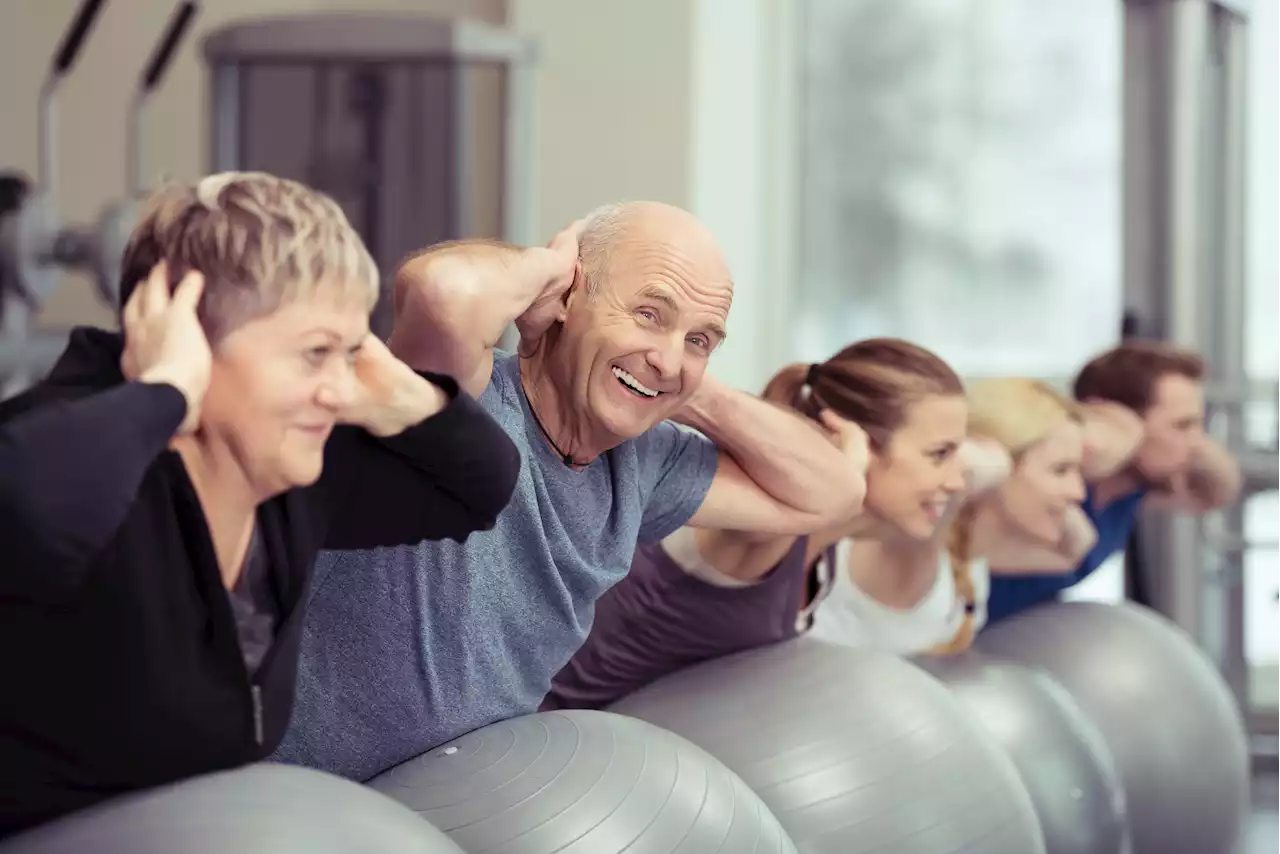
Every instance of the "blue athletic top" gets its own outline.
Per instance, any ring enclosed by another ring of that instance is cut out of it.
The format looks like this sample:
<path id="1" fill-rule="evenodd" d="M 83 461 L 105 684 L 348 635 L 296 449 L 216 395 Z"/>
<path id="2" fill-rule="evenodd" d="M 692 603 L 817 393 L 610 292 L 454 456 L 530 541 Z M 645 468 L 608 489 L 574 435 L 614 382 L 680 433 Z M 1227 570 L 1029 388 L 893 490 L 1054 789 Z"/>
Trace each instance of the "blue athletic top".
<path id="1" fill-rule="evenodd" d="M 1097 542 L 1074 571 L 1059 574 L 1009 575 L 992 573 L 990 596 L 988 604 L 988 624 L 1029 607 L 1054 599 L 1059 593 L 1088 577 L 1110 556 L 1126 546 L 1146 490 L 1141 488 L 1117 498 L 1102 508 L 1096 507 L 1094 489 L 1090 487 L 1082 506 L 1097 531 Z"/>

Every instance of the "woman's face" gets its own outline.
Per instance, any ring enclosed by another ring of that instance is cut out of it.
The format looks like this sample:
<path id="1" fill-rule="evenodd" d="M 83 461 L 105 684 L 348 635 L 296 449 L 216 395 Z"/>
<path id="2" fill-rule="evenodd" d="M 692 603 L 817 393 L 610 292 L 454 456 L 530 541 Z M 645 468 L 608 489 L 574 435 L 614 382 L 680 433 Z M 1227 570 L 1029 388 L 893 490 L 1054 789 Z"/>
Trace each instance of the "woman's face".
<path id="1" fill-rule="evenodd" d="M 253 320 L 233 331 L 215 347 L 210 385 L 201 412 L 201 429 L 208 441 L 224 446 L 245 473 L 261 500 L 289 489 L 314 483 L 322 471 L 324 446 L 343 409 L 351 405 L 356 392 L 353 357 L 368 333 L 368 309 L 361 301 L 342 298 L 323 292 L 288 303 L 269 315 Z"/>
<path id="2" fill-rule="evenodd" d="M 937 395 L 924 398 L 908 406 L 904 423 L 889 437 L 886 446 L 870 454 L 864 511 L 909 537 L 922 540 L 932 536 L 951 498 L 964 489 L 964 466 L 958 450 L 966 435 L 968 407 L 965 397 L 958 395 Z"/>
<path id="3" fill-rule="evenodd" d="M 1001 510 L 1017 529 L 1038 542 L 1056 543 L 1062 538 L 1067 510 L 1085 500 L 1085 487 L 1081 472 L 1081 466 L 1084 450 L 1084 431 L 1081 425 L 1071 421 L 1064 421 L 1038 442 L 1027 449 L 1016 463 L 1010 476 L 999 488 L 997 496 Z"/>

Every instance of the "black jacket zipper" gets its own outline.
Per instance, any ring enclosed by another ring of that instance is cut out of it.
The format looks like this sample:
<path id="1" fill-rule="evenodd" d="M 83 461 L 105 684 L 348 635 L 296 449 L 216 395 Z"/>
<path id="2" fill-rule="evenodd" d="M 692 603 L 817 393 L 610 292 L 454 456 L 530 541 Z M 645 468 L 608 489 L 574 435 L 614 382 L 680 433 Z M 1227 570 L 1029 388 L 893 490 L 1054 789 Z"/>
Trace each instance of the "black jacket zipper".
<path id="1" fill-rule="evenodd" d="M 256 743 L 260 748 L 264 741 L 264 724 L 261 686 L 258 684 L 251 684 L 251 694 L 253 714 L 254 737 Z"/>

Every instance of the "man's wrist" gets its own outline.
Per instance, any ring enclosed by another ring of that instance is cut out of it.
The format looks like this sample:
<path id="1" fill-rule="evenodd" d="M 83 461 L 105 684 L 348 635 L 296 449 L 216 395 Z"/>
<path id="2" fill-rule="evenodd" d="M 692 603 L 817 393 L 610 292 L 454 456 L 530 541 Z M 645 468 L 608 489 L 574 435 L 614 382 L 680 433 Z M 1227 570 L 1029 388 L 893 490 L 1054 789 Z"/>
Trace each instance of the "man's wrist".
<path id="1" fill-rule="evenodd" d="M 714 430 L 728 387 L 710 376 L 706 376 L 697 390 L 690 398 L 672 417 L 673 421 L 709 435 Z"/>
<path id="2" fill-rule="evenodd" d="M 1005 480 L 1011 473 L 1013 464 L 1011 456 L 1005 448 L 994 440 L 969 438 L 963 442 L 959 451 L 963 460 L 970 489 L 976 492 L 982 492 L 995 487 Z"/>
<path id="3" fill-rule="evenodd" d="M 1081 507 L 1077 506 L 1067 513 L 1064 523 L 1063 535 L 1059 547 L 1059 552 L 1065 556 L 1077 560 L 1082 560 L 1095 544 L 1097 540 L 1097 531 Z"/>

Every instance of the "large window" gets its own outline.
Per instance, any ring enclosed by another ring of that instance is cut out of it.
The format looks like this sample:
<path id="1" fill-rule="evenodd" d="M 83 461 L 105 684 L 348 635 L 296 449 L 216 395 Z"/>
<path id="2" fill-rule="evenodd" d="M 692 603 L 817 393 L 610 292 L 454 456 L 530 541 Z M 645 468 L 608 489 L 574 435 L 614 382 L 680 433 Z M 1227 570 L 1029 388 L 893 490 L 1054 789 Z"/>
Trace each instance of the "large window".
<path id="1" fill-rule="evenodd" d="M 800 271 L 792 348 L 796 358 L 817 361 L 858 338 L 887 335 L 907 338 L 934 349 L 965 375 L 1069 376 L 1089 357 L 1117 340 L 1121 316 L 1121 9 L 1119 0 L 808 0 L 803 5 Z M 1117 555 L 1076 592 L 1083 597 L 1115 600 L 1123 596 L 1123 559 Z"/>
<path id="2" fill-rule="evenodd" d="M 1280 309 L 1280 250 L 1275 239 L 1280 227 L 1280 162 L 1275 154 L 1280 148 L 1280 25 L 1280 9 L 1275 2 L 1253 3 L 1249 40 L 1248 160 L 1249 186 L 1247 205 L 1247 301 L 1249 324 L 1246 330 L 1246 368 L 1254 378 L 1275 380 L 1280 369 L 1280 331 L 1276 328 Z M 1280 528 L 1277 492 L 1257 494 L 1246 505 L 1245 536 L 1252 546 L 1245 557 L 1245 586 L 1246 654 L 1252 666 L 1251 692 L 1254 706 L 1275 709 L 1280 692 L 1277 665 L 1280 661 L 1276 638 L 1280 631 L 1280 554 L 1276 546 Z M 1255 446 L 1276 449 L 1280 438 L 1275 390 L 1252 404 L 1248 426 L 1249 439 Z"/>
<path id="3" fill-rule="evenodd" d="M 1066 374 L 1117 337 L 1121 311 L 1120 202 L 1120 7 L 1117 0 L 809 0 L 804 5 L 801 271 L 793 348 L 800 358 L 822 358 L 854 339 L 875 335 L 901 335 L 933 348 L 964 373 Z"/>

